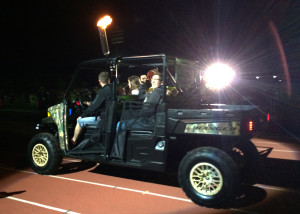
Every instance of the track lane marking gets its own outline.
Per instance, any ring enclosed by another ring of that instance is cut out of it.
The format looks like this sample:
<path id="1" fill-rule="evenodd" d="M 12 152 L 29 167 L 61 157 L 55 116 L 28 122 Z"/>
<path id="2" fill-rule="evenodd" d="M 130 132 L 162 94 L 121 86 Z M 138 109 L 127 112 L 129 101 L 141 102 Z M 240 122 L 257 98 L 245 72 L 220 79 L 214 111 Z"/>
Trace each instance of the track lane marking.
<path id="1" fill-rule="evenodd" d="M 79 162 L 80 164 L 81 160 L 77 159 L 74 159 L 64 158 L 63 161 L 70 162 L 74 162 L 75 163 Z"/>
<path id="2" fill-rule="evenodd" d="M 34 202 L 18 198 L 10 196 L 6 197 L 5 198 L 12 200 L 13 200 L 24 203 L 40 207 L 56 211 L 63 213 L 70 214 L 79 214 L 81 213 L 74 212 L 70 210 L 67 210 L 63 209 L 50 206 Z"/>
<path id="3" fill-rule="evenodd" d="M 129 191 L 144 194 L 142 195 L 148 194 L 146 195 L 151 195 L 166 198 L 173 199 L 188 202 L 193 202 L 189 199 L 172 196 L 170 196 L 162 194 L 149 192 L 148 190 L 145 191 L 128 188 L 105 184 L 94 182 L 87 181 L 76 179 L 69 178 L 60 176 L 50 175 L 43 175 L 45 176 L 59 179 L 71 181 L 88 184 L 99 186 L 106 187 L 114 189 Z M 20 170 L 9 168 L 1 167 L 0 165 L 0 169 L 2 169 L 14 171 L 23 172 L 23 173 L 39 175 L 38 173 L 33 172 L 24 170 Z"/>
<path id="4" fill-rule="evenodd" d="M 66 180 L 94 185 L 106 187 L 114 189 L 117 189 L 130 191 L 145 194 L 163 196 L 167 196 L 167 198 L 176 198 L 180 200 L 188 202 L 192 202 L 192 201 L 188 199 L 170 196 L 160 194 L 156 193 L 149 192 L 148 190 L 145 191 L 132 189 L 130 188 L 120 187 L 112 185 L 104 184 L 93 182 L 75 179 L 70 178 L 66 177 L 57 176 L 53 175 L 41 175 L 37 173 L 31 171 L 19 170 L 11 168 L 1 167 L 0 165 L 0 169 L 8 170 L 13 171 L 23 172 L 24 173 L 37 175 L 51 177 Z M 264 189 L 268 189 L 277 191 L 290 192 L 300 194 L 300 191 L 296 190 L 287 189 L 287 188 L 278 187 L 274 187 L 266 185 L 260 184 L 256 184 L 253 186 L 256 186 L 260 187 Z"/>
<path id="5" fill-rule="evenodd" d="M 290 150 L 283 150 L 270 148 L 273 150 L 270 151 L 275 152 L 279 152 L 294 153 L 300 153 L 300 151 Z M 257 146 L 257 149 L 260 150 L 265 151 L 263 150 L 270 149 L 267 147 L 263 147 Z"/>
<path id="6" fill-rule="evenodd" d="M 300 153 L 300 151 L 286 150 L 282 150 L 274 149 L 271 151 L 281 152 L 294 153 Z"/>
<path id="7" fill-rule="evenodd" d="M 166 195 L 162 194 L 154 193 L 147 191 L 138 190 L 129 188 L 116 186 L 112 185 L 105 184 L 93 182 L 81 180 L 69 178 L 58 176 L 51 175 L 47 175 L 47 176 L 56 178 L 66 180 L 73 181 L 81 183 L 90 184 L 98 186 L 107 187 L 109 188 L 123 190 L 133 192 L 140 193 L 144 195 L 146 195 L 144 194 L 151 195 L 166 198 L 178 200 L 188 202 L 192 202 L 192 201 L 188 199 L 171 196 Z"/>
<path id="8" fill-rule="evenodd" d="M 188 202 L 193 202 L 189 199 L 182 198 L 171 196 L 149 192 L 148 190 L 144 191 L 128 188 L 120 187 L 112 185 L 98 183 L 75 179 L 65 177 L 50 175 L 45 175 L 43 176 L 51 177 L 59 179 L 67 180 L 76 182 L 89 184 L 99 186 L 122 190 L 140 193 L 143 195 L 151 195 L 155 196 L 160 197 Z M 253 186 L 256 186 L 265 189 L 267 189 L 277 191 L 290 192 L 298 194 L 300 194 L 300 191 L 287 189 L 287 188 L 274 187 L 265 185 L 257 184 Z M 0 166 L 0 169 L 15 171 L 31 174 L 39 175 L 40 174 L 34 172 L 9 168 L 5 168 Z M 229 209 L 231 210 L 242 213 L 251 214 L 258 214 L 255 212 L 233 208 Z M 68 214 L 71 212 L 67 212 Z"/>
<path id="9" fill-rule="evenodd" d="M 60 179 L 73 181 L 83 183 L 100 186 L 106 187 L 110 188 L 115 189 L 125 190 L 139 193 L 146 194 L 161 195 L 163 194 L 152 193 L 147 190 L 145 191 L 132 189 L 130 188 L 120 187 L 112 185 L 104 184 L 93 182 L 75 179 L 70 178 L 66 177 L 57 176 L 53 175 L 41 175 L 37 173 L 31 171 L 19 170 L 11 168 L 4 167 L 0 166 L 0 170 L 1 169 L 13 171 L 23 172 L 24 173 L 38 175 L 43 176 L 56 178 Z M 260 187 L 264 189 L 268 189 L 278 191 L 291 192 L 295 193 L 300 194 L 300 191 L 296 190 L 292 190 L 287 188 L 279 187 L 274 187 L 266 185 L 260 184 L 256 184 L 253 186 L 257 186 Z M 177 198 L 183 201 L 192 202 L 191 200 L 177 197 L 170 196 L 164 195 L 170 198 Z"/>
<path id="10" fill-rule="evenodd" d="M 259 188 L 274 190 L 276 191 L 289 192 L 297 194 L 300 194 L 300 191 L 296 190 L 288 189 L 289 188 L 278 187 L 274 187 L 266 185 L 260 184 L 256 184 L 253 186 L 261 187 Z"/>

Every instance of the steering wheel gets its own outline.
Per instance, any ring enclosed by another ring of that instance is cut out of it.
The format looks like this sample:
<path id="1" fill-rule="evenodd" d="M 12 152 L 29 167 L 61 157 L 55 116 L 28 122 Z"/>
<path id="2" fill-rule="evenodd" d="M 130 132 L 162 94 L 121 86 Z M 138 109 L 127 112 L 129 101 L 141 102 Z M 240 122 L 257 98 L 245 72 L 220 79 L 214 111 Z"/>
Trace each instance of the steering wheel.
<path id="1" fill-rule="evenodd" d="M 89 107 L 85 104 L 84 104 L 80 98 L 75 99 L 72 103 L 73 107 L 73 109 L 75 114 L 80 115 L 83 111 L 87 109 Z"/>

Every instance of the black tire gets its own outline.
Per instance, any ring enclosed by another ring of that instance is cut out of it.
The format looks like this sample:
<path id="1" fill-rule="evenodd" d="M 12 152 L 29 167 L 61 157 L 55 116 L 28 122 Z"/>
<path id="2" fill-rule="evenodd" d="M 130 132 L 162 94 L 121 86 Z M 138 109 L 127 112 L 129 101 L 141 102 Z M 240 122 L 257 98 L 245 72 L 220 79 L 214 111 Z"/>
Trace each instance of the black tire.
<path id="1" fill-rule="evenodd" d="M 260 160 L 258 151 L 255 145 L 249 140 L 245 140 L 233 146 L 229 152 L 229 153 L 235 161 L 239 169 L 241 176 L 242 182 L 247 185 L 250 185 L 255 184 L 258 178 L 262 173 L 261 169 L 262 167 L 262 163 Z"/>
<path id="2" fill-rule="evenodd" d="M 62 160 L 62 154 L 58 142 L 54 136 L 48 133 L 40 133 L 36 135 L 30 140 L 27 153 L 29 160 L 31 166 L 34 171 L 40 174 L 54 174 L 61 164 Z"/>
<path id="3" fill-rule="evenodd" d="M 239 174 L 237 165 L 228 154 L 216 148 L 208 147 L 202 147 L 204 148 L 199 148 L 192 151 L 187 154 L 180 163 L 178 175 L 179 183 L 186 195 L 195 203 L 201 206 L 220 208 L 226 202 L 234 198 L 239 185 Z"/>

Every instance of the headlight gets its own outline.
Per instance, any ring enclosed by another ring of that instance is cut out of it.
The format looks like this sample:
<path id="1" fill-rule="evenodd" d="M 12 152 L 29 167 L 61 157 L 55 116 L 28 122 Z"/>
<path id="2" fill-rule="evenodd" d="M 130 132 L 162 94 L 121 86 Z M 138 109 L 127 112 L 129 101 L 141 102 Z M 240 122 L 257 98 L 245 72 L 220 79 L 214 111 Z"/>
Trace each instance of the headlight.
<path id="1" fill-rule="evenodd" d="M 206 86 L 212 89 L 220 89 L 224 88 L 229 85 L 235 76 L 235 73 L 233 69 L 227 65 L 225 64 L 219 63 L 215 63 L 207 68 L 204 73 L 203 78 L 206 83 Z"/>

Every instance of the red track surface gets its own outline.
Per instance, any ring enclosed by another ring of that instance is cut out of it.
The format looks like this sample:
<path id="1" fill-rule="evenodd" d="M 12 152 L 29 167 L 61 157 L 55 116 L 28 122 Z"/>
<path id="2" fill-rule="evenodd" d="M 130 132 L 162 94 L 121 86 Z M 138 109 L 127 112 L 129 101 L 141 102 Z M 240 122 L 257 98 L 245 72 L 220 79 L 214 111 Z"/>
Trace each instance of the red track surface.
<path id="1" fill-rule="evenodd" d="M 90 214 L 97 213 L 115 213 L 119 214 L 126 213 L 136 214 L 149 213 L 190 214 L 195 213 L 297 213 L 300 209 L 300 193 L 299 188 L 287 188 L 283 187 L 258 184 L 247 192 L 244 199 L 240 199 L 234 208 L 224 209 L 212 209 L 200 207 L 191 202 L 177 185 L 167 177 L 162 174 L 145 172 L 139 170 L 123 169 L 119 173 L 120 168 L 98 165 L 93 165 L 72 159 L 65 159 L 61 170 L 59 174 L 55 176 L 44 176 L 33 173 L 31 169 L 24 167 L 16 159 L 24 160 L 19 156 L 2 152 L 0 166 L 0 214 L 29 213 L 85 213 Z M 268 158 L 276 160 L 300 160 L 300 146 L 296 144 L 287 142 L 283 143 L 272 140 L 260 139 L 253 139 L 253 142 L 258 146 L 258 150 L 262 152 L 268 151 Z M 152 178 L 145 181 L 143 179 L 150 176 Z M 269 179 L 277 179 L 275 176 Z"/>

